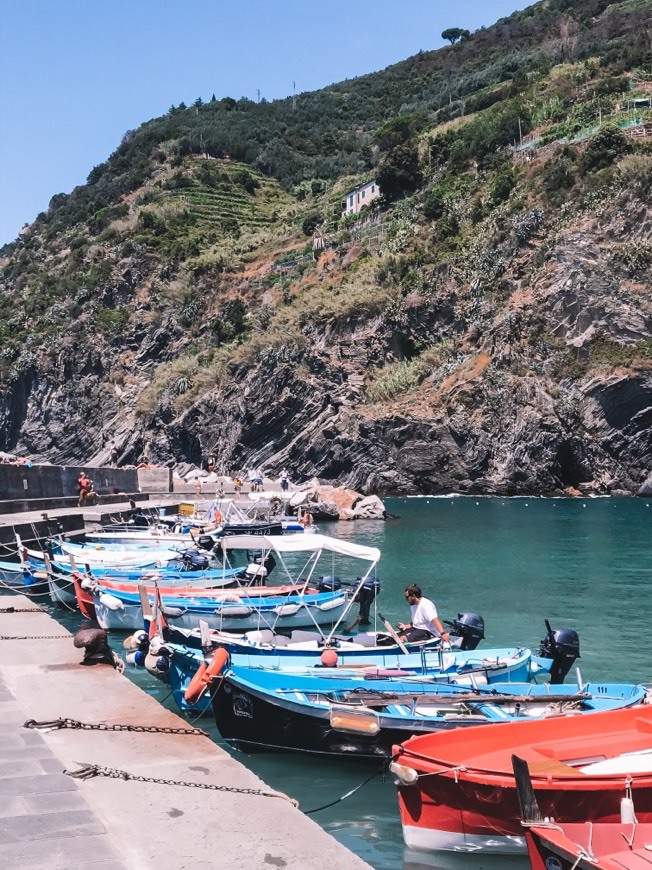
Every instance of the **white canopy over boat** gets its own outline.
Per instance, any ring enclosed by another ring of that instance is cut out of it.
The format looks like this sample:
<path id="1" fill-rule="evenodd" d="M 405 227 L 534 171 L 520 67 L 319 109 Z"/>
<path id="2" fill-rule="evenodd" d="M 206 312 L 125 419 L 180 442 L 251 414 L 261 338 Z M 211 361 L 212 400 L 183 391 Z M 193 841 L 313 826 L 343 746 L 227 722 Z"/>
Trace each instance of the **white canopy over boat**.
<path id="1" fill-rule="evenodd" d="M 380 559 L 381 554 L 379 549 L 334 538 L 321 534 L 313 534 L 309 536 L 263 536 L 243 534 L 225 537 L 220 540 L 219 545 L 225 553 L 229 550 L 259 550 L 272 551 L 279 554 L 312 553 L 320 553 L 324 551 L 370 562 L 376 564 Z"/>

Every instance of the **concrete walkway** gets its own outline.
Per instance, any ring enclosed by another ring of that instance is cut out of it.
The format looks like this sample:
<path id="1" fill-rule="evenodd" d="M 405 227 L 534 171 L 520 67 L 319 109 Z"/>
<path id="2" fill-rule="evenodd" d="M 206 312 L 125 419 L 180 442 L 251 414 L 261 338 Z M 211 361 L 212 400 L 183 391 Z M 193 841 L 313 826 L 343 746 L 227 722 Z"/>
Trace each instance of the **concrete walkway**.
<path id="1" fill-rule="evenodd" d="M 368 865 L 340 844 L 286 800 L 264 796 L 101 778 L 78 782 L 62 772 L 85 763 L 98 764 L 140 775 L 247 789 L 271 790 L 255 775 L 204 736 L 65 730 L 41 734 L 21 727 L 28 718 L 40 721 L 67 717 L 84 721 L 188 728 L 186 723 L 109 666 L 81 667 L 82 653 L 74 647 L 65 630 L 45 612 L 0 613 L 0 867 L 64 870 L 204 870 L 227 867 L 231 870 L 324 870 L 370 870 Z M 0 596 L 0 607 L 33 608 L 34 604 L 22 595 Z M 53 637 L 39 640 L 6 639 L 24 635 Z"/>

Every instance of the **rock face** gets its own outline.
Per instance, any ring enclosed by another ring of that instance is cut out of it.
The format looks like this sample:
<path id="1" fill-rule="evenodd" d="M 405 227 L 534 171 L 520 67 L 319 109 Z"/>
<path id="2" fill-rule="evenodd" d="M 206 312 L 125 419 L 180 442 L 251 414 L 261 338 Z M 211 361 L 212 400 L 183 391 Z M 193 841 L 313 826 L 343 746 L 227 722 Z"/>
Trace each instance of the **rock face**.
<path id="1" fill-rule="evenodd" d="M 149 406 L 144 400 L 160 366 L 174 362 L 197 340 L 208 342 L 204 325 L 190 336 L 170 313 L 158 319 L 150 316 L 150 287 L 166 280 L 161 264 L 134 257 L 121 263 L 102 291 L 133 306 L 133 315 L 124 329 L 100 334 L 81 319 L 71 324 L 69 333 L 22 357 L 9 387 L 0 392 L 0 448 L 55 463 L 107 463 L 112 442 L 118 445 L 122 466 L 146 458 L 161 466 L 171 462 L 202 465 L 206 456 L 215 454 L 220 474 L 260 466 L 275 480 L 284 467 L 294 482 L 317 479 L 345 489 L 319 489 L 320 515 L 345 517 L 380 513 L 379 504 L 358 504 L 358 494 L 479 493 L 508 495 L 575 490 L 582 494 L 624 491 L 652 495 L 652 368 L 649 363 L 652 335 L 651 258 L 626 259 L 633 243 L 648 252 L 652 242 L 652 224 L 648 208 L 633 200 L 616 208 L 604 203 L 592 219 L 580 215 L 571 226 L 546 226 L 527 245 L 515 242 L 507 221 L 484 255 L 500 265 L 498 280 L 478 271 L 479 254 L 466 265 L 421 271 L 417 291 L 408 282 L 378 315 L 378 306 L 303 323 L 299 339 L 270 345 L 231 362 L 227 377 L 210 378 L 184 409 L 178 400 L 190 386 L 182 375 Z M 365 384 L 400 360 L 409 361 L 419 348 L 446 349 L 426 367 L 412 389 L 372 403 L 365 399 Z M 254 298 L 256 282 L 219 274 L 227 292 L 235 296 L 243 286 Z M 337 267 L 346 270 L 360 253 L 350 248 Z M 634 365 L 625 351 L 644 346 Z"/>

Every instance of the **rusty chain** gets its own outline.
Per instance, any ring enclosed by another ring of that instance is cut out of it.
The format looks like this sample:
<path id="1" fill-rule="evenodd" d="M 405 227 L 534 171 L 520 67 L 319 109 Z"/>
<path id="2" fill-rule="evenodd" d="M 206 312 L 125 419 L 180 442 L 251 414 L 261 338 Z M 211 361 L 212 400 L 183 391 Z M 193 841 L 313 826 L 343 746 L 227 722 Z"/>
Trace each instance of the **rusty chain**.
<path id="1" fill-rule="evenodd" d="M 72 634 L 67 634 L 65 635 L 56 635 L 34 636 L 22 635 L 24 636 L 12 636 L 0 635 L 0 640 L 32 640 L 39 639 L 37 640 L 47 639 L 45 640 L 54 639 L 63 639 L 72 640 Z"/>
<path id="2" fill-rule="evenodd" d="M 144 733 L 187 734 L 191 735 L 209 737 L 209 733 L 197 728 L 178 728 L 162 726 L 151 726 L 131 724 L 86 723 L 70 718 L 61 718 L 53 720 L 40 722 L 32 719 L 26 721 L 22 727 L 45 732 L 63 729 L 109 731 L 120 731 Z"/>
<path id="3" fill-rule="evenodd" d="M 298 808 L 298 801 L 281 792 L 221 785 L 210 783 L 201 783 L 190 781 L 182 781 L 138 775 L 123 770 L 104 767 L 99 765 L 84 764 L 77 771 L 64 770 L 64 773 L 72 777 L 83 781 L 98 776 L 117 779 L 159 784 L 182 786 L 224 792 L 280 798 L 287 800 L 296 808 Z"/>
<path id="4" fill-rule="evenodd" d="M 36 612 L 43 613 L 44 611 L 40 608 L 16 608 L 11 606 L 6 608 L 0 608 L 0 613 L 13 613 Z"/>

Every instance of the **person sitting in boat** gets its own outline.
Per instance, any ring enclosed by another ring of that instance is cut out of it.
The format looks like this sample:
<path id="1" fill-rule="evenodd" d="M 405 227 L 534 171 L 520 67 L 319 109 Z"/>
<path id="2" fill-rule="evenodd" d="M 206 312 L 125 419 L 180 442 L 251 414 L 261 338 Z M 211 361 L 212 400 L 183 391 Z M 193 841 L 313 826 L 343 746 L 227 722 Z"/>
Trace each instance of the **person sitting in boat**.
<path id="1" fill-rule="evenodd" d="M 429 639 L 433 637 L 440 637 L 445 642 L 450 642 L 450 636 L 439 619 L 435 604 L 429 599 L 423 596 L 421 588 L 416 584 L 411 584 L 405 588 L 405 597 L 410 607 L 411 615 L 411 622 L 407 624 L 398 623 L 401 641 L 414 642 Z"/>

